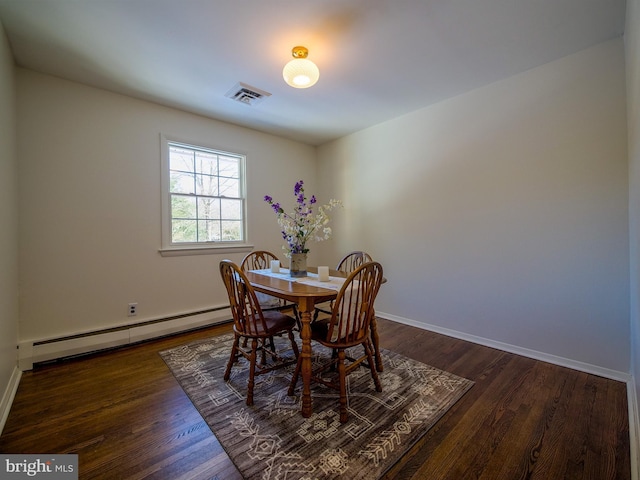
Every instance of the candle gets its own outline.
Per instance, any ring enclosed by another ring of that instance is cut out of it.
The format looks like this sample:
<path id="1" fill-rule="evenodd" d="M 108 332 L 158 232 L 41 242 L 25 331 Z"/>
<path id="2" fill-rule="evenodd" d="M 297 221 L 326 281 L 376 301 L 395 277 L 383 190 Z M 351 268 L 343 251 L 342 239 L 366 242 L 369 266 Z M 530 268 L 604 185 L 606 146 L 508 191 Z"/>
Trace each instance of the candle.
<path id="1" fill-rule="evenodd" d="M 271 268 L 271 272 L 275 273 L 279 273 L 280 269 L 280 262 L 277 260 L 272 260 L 270 263 Z"/>
<path id="2" fill-rule="evenodd" d="M 318 269 L 318 275 L 319 281 L 323 281 L 324 282 L 329 281 L 329 267 L 327 266 L 319 266 Z"/>

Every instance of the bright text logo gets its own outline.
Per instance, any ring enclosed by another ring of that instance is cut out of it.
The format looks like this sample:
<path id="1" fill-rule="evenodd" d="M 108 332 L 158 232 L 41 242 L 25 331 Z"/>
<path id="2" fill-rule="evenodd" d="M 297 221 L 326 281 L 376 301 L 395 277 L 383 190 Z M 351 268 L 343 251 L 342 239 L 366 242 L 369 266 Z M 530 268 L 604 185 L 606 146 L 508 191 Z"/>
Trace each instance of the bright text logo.
<path id="1" fill-rule="evenodd" d="M 5 479 L 22 479 L 41 478 L 49 480 L 78 480 L 78 455 L 0 455 L 0 478 Z"/>

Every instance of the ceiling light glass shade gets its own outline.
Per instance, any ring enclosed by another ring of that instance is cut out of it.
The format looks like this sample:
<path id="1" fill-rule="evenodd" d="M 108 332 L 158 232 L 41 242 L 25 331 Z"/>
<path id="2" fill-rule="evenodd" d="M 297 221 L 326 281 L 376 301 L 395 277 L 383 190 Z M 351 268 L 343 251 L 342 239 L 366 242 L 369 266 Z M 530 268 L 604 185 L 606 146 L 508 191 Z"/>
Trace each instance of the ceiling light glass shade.
<path id="1" fill-rule="evenodd" d="M 295 47 L 292 51 L 294 59 L 287 63 L 283 70 L 283 78 L 287 84 L 295 88 L 307 88 L 312 86 L 319 80 L 319 69 L 314 63 L 306 58 L 308 52 L 305 47 Z"/>

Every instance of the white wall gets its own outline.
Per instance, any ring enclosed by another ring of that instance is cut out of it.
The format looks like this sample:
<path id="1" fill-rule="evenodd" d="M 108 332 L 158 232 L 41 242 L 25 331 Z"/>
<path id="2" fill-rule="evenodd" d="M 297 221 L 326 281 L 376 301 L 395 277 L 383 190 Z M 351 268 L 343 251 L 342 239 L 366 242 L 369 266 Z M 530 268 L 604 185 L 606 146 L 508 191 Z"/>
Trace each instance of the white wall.
<path id="1" fill-rule="evenodd" d="M 0 23 L 0 228 L 0 400 L 0 419 L 7 413 L 12 393 L 11 378 L 15 374 L 17 354 L 16 348 L 18 320 L 18 189 L 15 118 L 14 68 L 13 60 L 3 28 Z M 4 422 L 0 421 L 0 432 Z"/>
<path id="2" fill-rule="evenodd" d="M 322 194 L 345 200 L 344 220 L 334 227 L 340 237 L 324 255 L 335 258 L 354 248 L 364 248 L 383 263 L 388 281 L 378 298 L 378 311 L 411 321 L 428 324 L 621 372 L 629 372 L 629 258 L 624 56 L 622 40 L 614 40 L 499 82 L 359 132 L 320 147 L 318 168 Z"/>
<path id="3" fill-rule="evenodd" d="M 627 0 L 625 40 L 627 83 L 628 150 L 629 158 L 630 212 L 629 218 L 630 228 L 631 276 L 631 367 L 635 380 L 635 396 L 636 420 L 640 422 L 637 409 L 640 396 L 640 250 L 640 174 L 640 0 Z M 635 428 L 636 439 L 640 442 L 640 423 Z M 635 457 L 640 457 L 637 452 Z"/>
<path id="4" fill-rule="evenodd" d="M 227 257 L 240 262 L 242 255 L 210 255 L 164 258 L 158 252 L 161 240 L 160 183 L 160 133 L 209 146 L 247 154 L 249 239 L 256 247 L 281 252 L 281 240 L 274 215 L 262 199 L 266 193 L 278 198 L 291 197 L 294 182 L 302 177 L 313 187 L 316 173 L 316 151 L 312 147 L 247 129 L 18 68 L 18 145 L 20 188 L 20 259 L 21 265 L 20 340 L 42 339 L 188 312 L 228 303 L 219 275 L 218 261 Z M 134 318 L 127 318 L 128 302 L 138 302 L 139 315 Z"/>

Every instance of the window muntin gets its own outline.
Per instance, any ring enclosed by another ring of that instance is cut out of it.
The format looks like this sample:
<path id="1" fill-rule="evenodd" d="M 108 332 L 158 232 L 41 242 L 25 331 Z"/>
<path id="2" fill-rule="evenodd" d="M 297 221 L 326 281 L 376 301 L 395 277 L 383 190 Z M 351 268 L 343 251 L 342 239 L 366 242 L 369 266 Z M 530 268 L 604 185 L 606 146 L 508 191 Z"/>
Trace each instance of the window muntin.
<path id="1" fill-rule="evenodd" d="M 167 146 L 169 186 L 168 184 L 170 228 L 170 245 L 207 245 L 223 243 L 241 243 L 245 241 L 244 160 L 244 155 L 230 153 L 176 142 L 168 141 Z"/>

